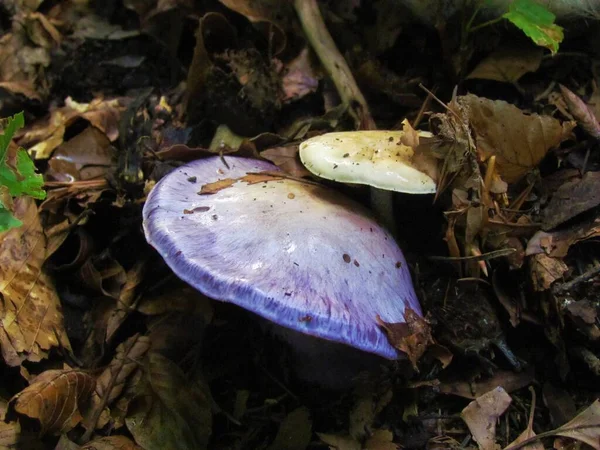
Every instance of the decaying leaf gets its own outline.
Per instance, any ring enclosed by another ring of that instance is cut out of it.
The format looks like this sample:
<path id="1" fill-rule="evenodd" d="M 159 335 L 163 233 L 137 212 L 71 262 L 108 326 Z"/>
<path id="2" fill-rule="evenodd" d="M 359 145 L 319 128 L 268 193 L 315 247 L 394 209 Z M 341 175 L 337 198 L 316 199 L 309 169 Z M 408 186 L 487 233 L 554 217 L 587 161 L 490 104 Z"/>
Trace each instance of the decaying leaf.
<path id="1" fill-rule="evenodd" d="M 475 399 L 481 397 L 486 393 L 499 386 L 509 393 L 516 391 L 531 384 L 534 380 L 534 374 L 530 371 L 525 372 L 503 371 L 496 371 L 492 377 L 476 381 L 460 381 L 452 383 L 441 383 L 439 387 L 440 391 L 446 394 L 450 394 L 460 396 L 464 398 Z"/>
<path id="2" fill-rule="evenodd" d="M 564 183 L 553 195 L 549 203 L 542 212 L 543 228 L 547 230 L 555 227 L 563 223 L 579 214 L 597 206 L 600 204 L 600 172 L 587 172 L 581 179 L 577 179 Z"/>
<path id="3" fill-rule="evenodd" d="M 551 285 L 558 279 L 562 277 L 564 273 L 568 271 L 568 266 L 560 259 L 550 257 L 543 253 L 539 253 L 529 258 L 529 263 L 530 273 L 534 289 L 537 291 L 543 291 L 550 288 Z"/>
<path id="4" fill-rule="evenodd" d="M 310 177 L 311 174 L 300 161 L 298 154 L 298 145 L 289 145 L 291 146 L 273 147 L 261 152 L 260 156 L 270 161 L 287 173 L 296 177 Z"/>
<path id="5" fill-rule="evenodd" d="M 336 435 L 335 434 L 317 433 L 317 434 L 322 441 L 329 445 L 331 450 L 361 450 L 361 445 L 359 442 L 348 436 Z"/>
<path id="6" fill-rule="evenodd" d="M 67 432 L 75 426 L 82 420 L 81 409 L 84 403 L 88 401 L 95 384 L 94 378 L 87 373 L 77 370 L 48 370 L 37 376 L 28 387 L 10 399 L 8 416 L 13 417 L 18 413 L 40 421 L 41 427 L 41 434 L 61 432 Z"/>
<path id="7" fill-rule="evenodd" d="M 524 48 L 520 47 L 503 49 L 493 52 L 480 62 L 475 68 L 467 77 L 467 79 L 484 79 L 510 83 L 514 83 L 527 73 L 537 71 L 542 61 L 543 51 L 541 48 L 537 47 Z"/>
<path id="8" fill-rule="evenodd" d="M 91 396 L 90 407 L 87 409 L 84 424 L 88 429 L 101 428 L 105 426 L 109 419 L 108 408 L 122 393 L 126 382 L 133 371 L 139 368 L 143 357 L 150 347 L 150 340 L 146 337 L 136 334 L 121 344 L 117 347 L 115 356 L 108 366 L 97 379 L 95 389 Z"/>
<path id="9" fill-rule="evenodd" d="M 15 367 L 25 360 L 38 361 L 46 357 L 51 348 L 61 346 L 71 349 L 64 327 L 60 303 L 52 280 L 42 267 L 46 257 L 46 238 L 43 232 L 35 203 L 32 199 L 23 197 L 15 201 L 15 216 L 23 222 L 23 226 L 11 230 L 0 235 L 0 293 L 3 299 L 0 305 L 0 315 L 2 322 L 0 329 L 0 345 L 5 362 Z"/>
<path id="10" fill-rule="evenodd" d="M 407 354 L 414 368 L 417 369 L 418 361 L 425 352 L 429 345 L 434 343 L 431 333 L 431 328 L 427 320 L 421 317 L 413 310 L 408 306 L 405 311 L 405 323 L 387 323 L 383 321 L 377 316 L 378 324 L 386 331 L 390 343 L 396 348 Z"/>
<path id="11" fill-rule="evenodd" d="M 515 106 L 500 100 L 495 101 L 469 94 L 458 99 L 459 103 L 468 111 L 469 122 L 474 132 L 478 152 L 483 161 L 495 154 L 497 159 L 497 172 L 505 182 L 514 183 L 520 179 L 540 163 L 548 151 L 568 138 L 575 125 L 573 122 L 561 122 L 551 117 L 525 113 Z"/>
<path id="12" fill-rule="evenodd" d="M 510 404 L 512 400 L 503 388 L 499 387 L 484 394 L 470 403 L 462 412 L 461 416 L 467 425 L 479 447 L 482 450 L 494 450 L 496 447 L 496 424 L 499 417 L 503 414 Z"/>
<path id="13" fill-rule="evenodd" d="M 528 423 L 526 429 L 507 447 L 511 447 L 529 440 L 533 439 L 536 435 L 533 429 L 533 422 L 535 410 L 536 402 L 536 397 L 535 390 L 530 386 L 530 391 L 532 395 L 532 400 L 529 415 Z M 538 441 L 535 441 L 522 447 L 522 448 L 526 450 L 544 450 L 544 447 L 542 443 Z"/>
<path id="14" fill-rule="evenodd" d="M 233 185 L 237 180 L 231 178 L 227 178 L 215 182 L 209 183 L 202 185 L 201 190 L 197 193 L 200 195 L 207 195 L 214 194 L 218 192 L 223 189 L 227 188 Z"/>
<path id="15" fill-rule="evenodd" d="M 589 135 L 596 139 L 600 139 L 600 124 L 593 111 L 590 107 L 583 102 L 583 100 L 570 90 L 561 84 L 560 89 L 563 96 L 569 109 L 569 111 L 575 118 L 583 130 Z"/>
<path id="16" fill-rule="evenodd" d="M 212 415 L 210 403 L 201 390 L 194 384 L 189 382 L 180 368 L 167 358 L 155 352 L 151 352 L 146 355 L 144 365 L 144 378 L 135 388 L 137 396 L 129 405 L 126 424 L 138 444 L 146 450 L 161 450 L 179 445 L 180 447 L 201 450 L 207 448 L 212 426 Z"/>
<path id="17" fill-rule="evenodd" d="M 555 434 L 560 436 L 572 438 L 585 443 L 595 449 L 600 450 L 600 400 L 596 400 L 595 402 L 570 421 L 559 428 L 555 430 Z"/>

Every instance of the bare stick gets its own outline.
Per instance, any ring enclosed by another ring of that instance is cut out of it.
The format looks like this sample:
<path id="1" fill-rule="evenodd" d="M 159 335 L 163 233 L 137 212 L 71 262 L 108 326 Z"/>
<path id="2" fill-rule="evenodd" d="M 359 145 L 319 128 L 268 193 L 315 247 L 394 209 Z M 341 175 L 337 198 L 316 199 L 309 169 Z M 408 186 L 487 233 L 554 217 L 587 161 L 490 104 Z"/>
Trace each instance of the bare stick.
<path id="1" fill-rule="evenodd" d="M 295 0 L 294 4 L 305 34 L 311 45 L 334 84 L 343 103 L 348 106 L 355 120 L 358 129 L 376 129 L 375 124 L 370 113 L 368 105 L 362 93 L 358 87 L 350 69 L 328 31 L 320 12 L 317 0 Z"/>

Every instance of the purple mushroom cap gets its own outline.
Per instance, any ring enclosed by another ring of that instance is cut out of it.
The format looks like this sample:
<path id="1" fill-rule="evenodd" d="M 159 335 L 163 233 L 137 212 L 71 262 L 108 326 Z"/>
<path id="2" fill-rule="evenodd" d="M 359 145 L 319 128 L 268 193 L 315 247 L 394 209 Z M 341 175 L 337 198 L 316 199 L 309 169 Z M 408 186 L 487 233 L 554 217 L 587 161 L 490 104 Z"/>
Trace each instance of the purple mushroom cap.
<path id="1" fill-rule="evenodd" d="M 365 208 L 335 191 L 316 184 L 288 178 L 274 179 L 253 184 L 239 179 L 249 173 L 279 170 L 269 162 L 237 157 L 218 157 L 211 157 L 192 162 L 169 173 L 151 191 L 143 210 L 143 224 L 147 240 L 161 255 L 177 276 L 211 298 L 236 304 L 282 326 L 310 335 L 341 343 L 391 359 L 396 359 L 399 355 L 377 323 L 377 315 L 385 322 L 403 322 L 406 305 L 420 313 L 420 308 L 403 254 L 388 231 L 382 228 Z M 199 195 L 200 186 L 227 178 L 239 180 L 211 195 Z"/>

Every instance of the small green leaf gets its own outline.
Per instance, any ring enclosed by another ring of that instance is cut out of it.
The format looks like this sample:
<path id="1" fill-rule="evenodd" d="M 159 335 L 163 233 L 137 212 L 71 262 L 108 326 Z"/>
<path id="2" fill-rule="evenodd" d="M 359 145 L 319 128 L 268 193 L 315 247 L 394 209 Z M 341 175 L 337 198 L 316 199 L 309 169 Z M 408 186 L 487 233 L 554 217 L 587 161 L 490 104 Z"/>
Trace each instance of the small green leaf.
<path id="1" fill-rule="evenodd" d="M 562 28 L 554 23 L 556 16 L 542 5 L 533 0 L 514 0 L 509 9 L 503 16 L 523 31 L 526 35 L 532 39 L 535 44 L 549 49 L 554 55 L 558 50 L 558 48 L 564 37 Z"/>
<path id="2" fill-rule="evenodd" d="M 24 120 L 23 113 L 19 113 L 5 120 L 4 134 L 0 135 L 0 186 L 5 186 L 11 196 L 27 195 L 39 199 L 45 199 L 46 193 L 43 189 L 43 176 L 37 173 L 35 166 L 25 150 L 21 148 L 17 150 L 15 166 L 14 168 L 7 164 L 6 157 L 11 140 L 17 130 L 24 126 Z"/>
<path id="3" fill-rule="evenodd" d="M 2 232 L 21 226 L 22 222 L 14 217 L 11 212 L 5 206 L 0 199 L 0 232 Z"/>
<path id="4" fill-rule="evenodd" d="M 7 124 L 3 128 L 3 133 L 0 137 L 0 165 L 3 165 L 5 160 L 8 147 L 16 131 L 24 126 L 24 117 L 23 112 L 20 112 L 11 117 L 1 120 Z"/>

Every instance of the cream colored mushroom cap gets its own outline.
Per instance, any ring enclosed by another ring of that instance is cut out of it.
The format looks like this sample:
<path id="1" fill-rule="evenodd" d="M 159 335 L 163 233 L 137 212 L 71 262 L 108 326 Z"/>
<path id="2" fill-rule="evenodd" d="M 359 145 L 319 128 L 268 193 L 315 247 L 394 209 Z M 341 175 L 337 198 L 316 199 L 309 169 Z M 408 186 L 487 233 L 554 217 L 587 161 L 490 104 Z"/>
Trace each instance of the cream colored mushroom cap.
<path id="1" fill-rule="evenodd" d="M 323 178 L 340 182 L 368 185 L 382 189 L 413 194 L 427 194 L 436 192 L 436 184 L 432 178 L 415 167 L 413 148 L 401 143 L 403 131 L 377 131 L 332 132 L 311 138 L 300 144 L 299 151 L 301 161 L 311 173 Z M 418 132 L 423 137 L 431 137 L 430 133 Z"/>

